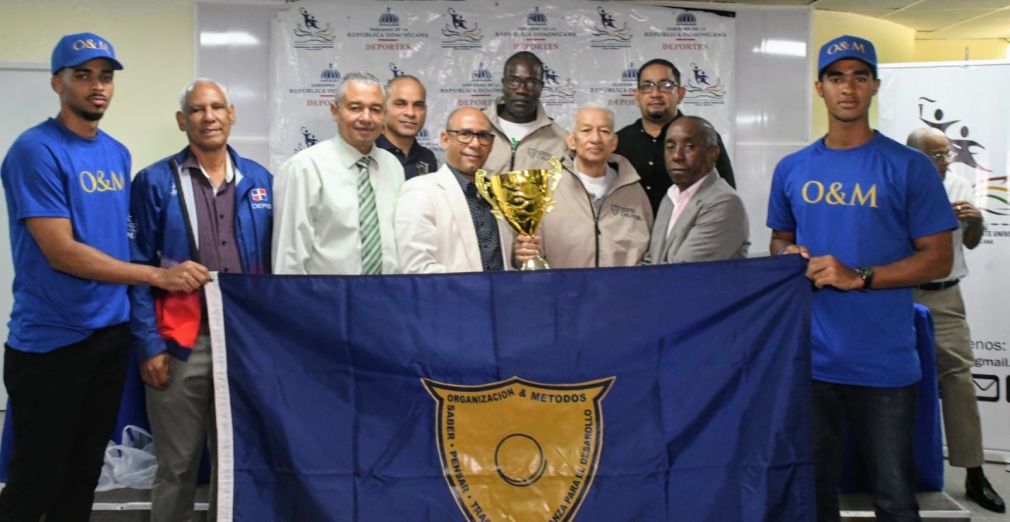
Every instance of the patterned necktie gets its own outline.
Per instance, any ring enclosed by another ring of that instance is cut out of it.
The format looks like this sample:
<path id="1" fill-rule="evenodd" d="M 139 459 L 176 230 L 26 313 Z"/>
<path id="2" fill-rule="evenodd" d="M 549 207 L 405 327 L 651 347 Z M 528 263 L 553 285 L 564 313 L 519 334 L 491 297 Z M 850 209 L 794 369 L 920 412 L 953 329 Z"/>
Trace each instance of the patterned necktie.
<path id="1" fill-rule="evenodd" d="M 356 162 L 358 170 L 359 225 L 361 240 L 362 274 L 367 275 L 382 274 L 382 264 L 381 239 L 373 189 L 369 174 L 369 157 L 365 156 Z"/>

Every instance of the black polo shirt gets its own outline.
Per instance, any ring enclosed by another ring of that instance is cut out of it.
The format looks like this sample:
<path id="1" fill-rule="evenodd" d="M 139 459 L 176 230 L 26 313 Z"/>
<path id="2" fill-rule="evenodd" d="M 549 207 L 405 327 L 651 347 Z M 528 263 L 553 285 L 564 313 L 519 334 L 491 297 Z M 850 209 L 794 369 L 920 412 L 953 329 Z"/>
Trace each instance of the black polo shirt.
<path id="1" fill-rule="evenodd" d="M 415 139 L 407 155 L 404 155 L 402 151 L 386 138 L 384 134 L 380 134 L 375 143 L 375 145 L 392 153 L 402 165 L 404 169 L 405 179 L 410 179 L 419 175 L 435 172 L 438 168 L 437 160 L 433 152 L 429 149 L 420 145 Z"/>

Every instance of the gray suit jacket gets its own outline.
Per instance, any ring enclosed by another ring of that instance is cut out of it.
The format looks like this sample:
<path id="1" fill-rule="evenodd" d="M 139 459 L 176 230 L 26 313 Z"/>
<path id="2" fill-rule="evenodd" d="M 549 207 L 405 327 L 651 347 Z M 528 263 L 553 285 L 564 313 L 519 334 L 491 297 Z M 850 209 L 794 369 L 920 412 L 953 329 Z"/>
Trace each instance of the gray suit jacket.
<path id="1" fill-rule="evenodd" d="M 679 217 L 668 235 L 667 231 L 674 208 L 671 198 L 664 196 L 657 212 L 652 232 L 649 251 L 645 259 L 644 264 L 664 264 L 746 258 L 749 242 L 749 227 L 746 213 L 741 200 L 735 191 L 713 169 L 703 180 L 699 189 L 688 202 L 688 206 Z"/>

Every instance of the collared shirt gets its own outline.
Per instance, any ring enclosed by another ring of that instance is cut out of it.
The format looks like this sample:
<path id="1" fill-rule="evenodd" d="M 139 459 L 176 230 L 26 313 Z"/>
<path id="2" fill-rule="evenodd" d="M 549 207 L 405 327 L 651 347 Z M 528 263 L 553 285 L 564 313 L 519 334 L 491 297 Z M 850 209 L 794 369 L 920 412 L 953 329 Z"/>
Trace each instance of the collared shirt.
<path id="1" fill-rule="evenodd" d="M 405 179 L 409 179 L 419 175 L 435 172 L 438 168 L 437 160 L 433 152 L 429 149 L 420 145 L 415 138 L 410 149 L 406 155 L 384 135 L 380 135 L 376 141 L 375 145 L 393 154 L 401 164 L 404 170 Z"/>
<path id="2" fill-rule="evenodd" d="M 215 188 L 210 177 L 191 152 L 180 166 L 189 170 L 193 191 L 196 216 L 196 236 L 199 262 L 210 270 L 231 273 L 243 273 L 235 229 L 235 173 L 230 157 L 226 157 L 226 177 L 221 186 Z"/>
<path id="3" fill-rule="evenodd" d="M 364 155 L 338 136 L 321 142 L 298 153 L 281 165 L 274 180 L 273 268 L 276 274 L 333 274 L 356 275 L 362 271 L 358 191 L 358 169 L 355 164 Z M 374 193 L 382 246 L 382 274 L 396 274 L 398 270 L 393 221 L 397 197 L 404 180 L 403 168 L 391 153 L 373 146 L 368 154 L 370 167 L 369 173 Z"/>
<path id="4" fill-rule="evenodd" d="M 628 159 L 640 176 L 654 212 L 658 210 L 659 205 L 672 183 L 665 165 L 664 141 L 669 124 L 663 127 L 659 135 L 655 138 L 645 131 L 642 120 L 638 118 L 636 122 L 621 129 L 617 134 L 619 139 L 616 153 Z M 714 167 L 730 186 L 736 188 L 731 162 L 719 135 L 718 142 L 721 151 Z M 676 117 L 670 123 L 684 115 L 678 110 Z"/>
<path id="5" fill-rule="evenodd" d="M 667 196 L 674 205 L 674 207 L 666 233 L 667 237 L 669 236 L 678 219 L 683 213 L 691 199 L 711 172 L 699 179 L 685 190 L 681 191 L 677 185 L 671 185 L 667 192 Z"/>
<path id="6" fill-rule="evenodd" d="M 502 248 L 496 220 L 491 211 L 491 205 L 478 194 L 475 184 L 458 170 L 450 166 L 450 170 L 458 181 L 465 197 L 474 225 L 477 237 L 481 260 L 484 271 L 504 271 L 504 261 L 502 255 Z"/>
<path id="7" fill-rule="evenodd" d="M 964 230 L 967 226 L 966 222 L 959 221 L 959 227 L 952 232 L 953 259 L 951 272 L 945 277 L 939 279 L 936 281 L 951 281 L 961 279 L 968 275 L 964 252 L 963 237 Z M 952 172 L 947 172 L 943 180 L 943 184 L 949 200 L 952 203 L 956 201 L 968 201 L 974 203 L 974 192 L 969 182 L 959 175 Z"/>

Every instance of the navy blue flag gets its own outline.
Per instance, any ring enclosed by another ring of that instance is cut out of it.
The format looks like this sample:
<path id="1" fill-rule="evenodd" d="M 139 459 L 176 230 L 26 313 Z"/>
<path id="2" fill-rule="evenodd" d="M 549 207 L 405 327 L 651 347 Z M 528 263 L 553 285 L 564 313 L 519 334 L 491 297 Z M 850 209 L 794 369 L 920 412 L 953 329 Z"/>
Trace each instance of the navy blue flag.
<path id="1" fill-rule="evenodd" d="M 810 417 L 809 320 L 811 287 L 799 255 L 738 261 L 638 268 L 418 276 L 338 277 L 220 275 L 207 293 L 212 325 L 220 458 L 219 519 L 249 521 L 501 521 L 505 520 L 652 521 L 813 520 L 814 502 Z"/>

